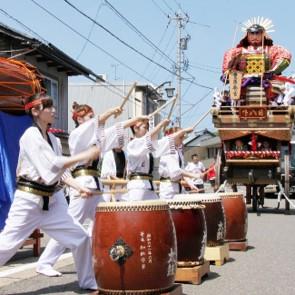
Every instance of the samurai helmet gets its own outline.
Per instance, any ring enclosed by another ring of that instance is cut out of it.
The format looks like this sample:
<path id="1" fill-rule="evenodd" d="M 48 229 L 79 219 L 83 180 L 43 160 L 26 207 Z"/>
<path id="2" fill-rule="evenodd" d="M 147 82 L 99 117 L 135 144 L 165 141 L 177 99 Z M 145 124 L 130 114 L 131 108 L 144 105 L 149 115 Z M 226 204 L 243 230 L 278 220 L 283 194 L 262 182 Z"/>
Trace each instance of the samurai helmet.
<path id="1" fill-rule="evenodd" d="M 258 16 L 259 17 L 254 17 L 248 20 L 242 24 L 242 31 L 248 33 L 248 32 L 253 33 L 265 32 L 267 33 L 274 32 L 273 28 L 274 26 L 271 19 L 270 21 L 270 19 Z"/>

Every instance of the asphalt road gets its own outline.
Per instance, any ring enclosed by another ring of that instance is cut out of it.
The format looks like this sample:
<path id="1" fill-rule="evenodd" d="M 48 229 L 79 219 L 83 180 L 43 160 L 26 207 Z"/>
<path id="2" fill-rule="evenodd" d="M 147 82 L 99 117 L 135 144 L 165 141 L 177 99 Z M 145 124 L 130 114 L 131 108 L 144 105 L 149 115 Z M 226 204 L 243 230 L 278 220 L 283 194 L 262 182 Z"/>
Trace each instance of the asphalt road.
<path id="1" fill-rule="evenodd" d="M 196 285 L 184 284 L 183 287 L 184 294 L 200 294 L 204 295 L 211 294 L 226 295 L 233 294 L 244 295 L 261 294 L 266 295 L 290 294 L 295 295 L 295 209 L 291 210 L 291 215 L 285 215 L 283 211 L 278 211 L 267 208 L 259 214 L 253 213 L 249 209 L 248 234 L 249 248 L 247 252 L 230 252 L 230 261 L 219 267 L 211 265 L 211 271 L 208 277 L 204 279 L 201 285 Z M 66 265 L 57 269 L 65 274 L 59 278 L 49 278 L 39 275 L 34 275 L 34 268 L 26 270 L 26 274 L 30 273 L 34 276 L 25 280 L 19 275 L 19 279 L 7 285 L 0 287 L 0 294 L 20 295 L 71 294 L 88 294 L 89 292 L 79 290 L 76 279 L 75 269 L 71 259 Z M 266 206 L 275 207 L 275 200 L 266 200 Z M 23 259 L 13 260 L 18 266 L 24 263 Z M 2 269 L 4 268 L 0 268 L 0 278 Z"/>

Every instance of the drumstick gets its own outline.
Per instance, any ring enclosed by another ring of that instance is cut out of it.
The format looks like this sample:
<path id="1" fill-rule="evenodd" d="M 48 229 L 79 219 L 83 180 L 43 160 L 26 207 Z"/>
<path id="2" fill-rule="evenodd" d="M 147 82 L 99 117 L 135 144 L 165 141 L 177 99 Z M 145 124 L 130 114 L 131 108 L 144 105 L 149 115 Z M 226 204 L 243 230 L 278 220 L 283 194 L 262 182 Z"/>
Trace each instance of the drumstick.
<path id="1" fill-rule="evenodd" d="M 150 114 L 147 116 L 151 117 L 157 114 L 158 113 L 164 108 L 172 102 L 176 100 L 176 96 L 166 102 L 165 104 L 160 107 Z"/>
<path id="2" fill-rule="evenodd" d="M 178 94 L 176 94 L 175 99 L 172 104 L 168 115 L 167 118 L 169 121 L 172 115 L 173 111 L 173 110 L 177 100 L 178 96 Z M 163 130 L 164 134 L 165 134 L 165 133 L 167 126 L 165 126 Z"/>
<path id="3" fill-rule="evenodd" d="M 167 118 L 168 119 L 170 120 L 171 116 L 173 112 L 174 107 L 176 103 L 178 96 L 178 94 L 176 94 L 174 102 L 172 104 L 168 115 Z"/>
<path id="4" fill-rule="evenodd" d="M 209 109 L 196 123 L 192 126 L 193 130 L 198 124 L 199 126 L 199 122 L 200 124 L 202 120 L 210 113 L 211 109 Z"/>
<path id="5" fill-rule="evenodd" d="M 134 88 L 136 87 L 137 83 L 138 82 L 134 82 L 130 89 L 129 90 L 128 94 L 124 97 L 123 101 L 120 106 L 121 110 L 122 109 L 128 100 Z"/>

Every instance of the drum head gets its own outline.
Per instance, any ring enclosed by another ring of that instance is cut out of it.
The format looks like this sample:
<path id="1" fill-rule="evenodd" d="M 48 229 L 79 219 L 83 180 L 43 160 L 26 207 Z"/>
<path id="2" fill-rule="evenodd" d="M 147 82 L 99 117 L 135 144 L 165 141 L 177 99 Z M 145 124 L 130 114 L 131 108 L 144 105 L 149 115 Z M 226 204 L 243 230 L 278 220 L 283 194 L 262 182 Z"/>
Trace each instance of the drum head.
<path id="1" fill-rule="evenodd" d="M 169 208 L 168 203 L 164 201 L 150 200 L 146 200 L 148 201 L 144 201 L 122 202 L 105 202 L 99 203 L 96 209 L 96 211 L 101 212 L 124 211 L 151 211 L 164 210 L 168 210 Z"/>
<path id="2" fill-rule="evenodd" d="M 188 198 L 195 201 L 200 203 L 201 202 L 216 202 L 221 201 L 221 196 L 220 198 L 219 194 L 213 193 L 203 193 L 199 194 L 198 193 L 194 194 L 181 194 L 175 195 L 175 198 L 173 199 L 184 198 Z"/>

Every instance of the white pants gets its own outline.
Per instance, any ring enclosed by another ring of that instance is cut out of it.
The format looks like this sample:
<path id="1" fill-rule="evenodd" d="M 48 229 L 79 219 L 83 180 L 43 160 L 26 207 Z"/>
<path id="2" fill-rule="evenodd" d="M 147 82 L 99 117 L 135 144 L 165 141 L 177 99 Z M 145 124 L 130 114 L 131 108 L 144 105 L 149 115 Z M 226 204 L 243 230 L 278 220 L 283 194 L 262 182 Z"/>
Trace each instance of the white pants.
<path id="1" fill-rule="evenodd" d="M 130 180 L 127 185 L 128 193 L 128 194 L 121 199 L 124 201 L 137 201 L 148 200 L 159 199 L 159 198 L 155 192 L 156 191 L 151 190 L 151 186 L 149 181 L 147 180 Z"/>
<path id="2" fill-rule="evenodd" d="M 84 289 L 97 289 L 97 286 L 93 270 L 90 239 L 83 227 L 70 216 L 67 212 L 68 206 L 64 196 L 61 191 L 54 194 L 53 198 L 54 202 L 50 202 L 49 207 L 49 211 L 43 211 L 39 204 L 28 199 L 29 193 L 25 193 L 17 190 L 4 228 L 0 235 L 0 265 L 4 265 L 16 252 L 30 234 L 37 228 L 39 228 L 64 246 L 71 249 L 73 254 L 78 276 L 79 286 Z M 23 194 L 27 198 L 22 198 Z"/>
<path id="3" fill-rule="evenodd" d="M 99 202 L 104 202 L 104 201 L 101 195 L 99 196 L 96 195 L 89 198 L 73 197 L 70 198 L 70 203 L 68 208 L 68 212 L 78 224 L 83 224 L 86 219 L 90 219 L 90 223 L 88 229 L 88 233 L 91 241 L 93 227 L 95 216 L 96 211 L 96 207 Z M 48 243 L 45 249 L 42 253 L 37 263 L 37 268 L 53 267 L 53 266 L 68 247 L 66 247 L 61 243 L 52 238 Z"/>
<path id="4" fill-rule="evenodd" d="M 160 199 L 173 199 L 175 195 L 181 193 L 182 191 L 179 192 L 179 183 L 175 183 L 168 181 L 162 182 L 164 181 L 160 182 L 159 191 L 159 195 Z"/>

